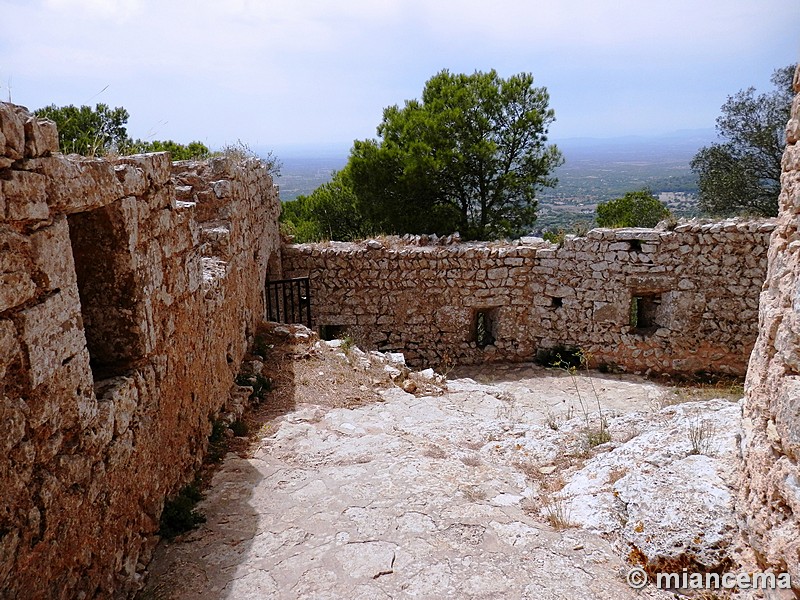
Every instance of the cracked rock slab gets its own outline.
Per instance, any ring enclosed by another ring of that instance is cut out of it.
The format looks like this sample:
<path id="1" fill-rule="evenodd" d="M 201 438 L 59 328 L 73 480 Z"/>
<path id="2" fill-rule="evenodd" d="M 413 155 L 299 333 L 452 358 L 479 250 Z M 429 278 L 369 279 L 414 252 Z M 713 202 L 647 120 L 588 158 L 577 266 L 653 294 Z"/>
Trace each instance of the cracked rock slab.
<path id="1" fill-rule="evenodd" d="M 384 401 L 345 409 L 303 404 L 275 421 L 250 459 L 228 455 L 199 508 L 208 519 L 199 529 L 157 549 L 143 598 L 164 600 L 264 598 L 502 598 L 616 600 L 673 597 L 650 587 L 640 592 L 630 589 L 623 578 L 628 567 L 614 543 L 585 528 L 553 529 L 529 504 L 535 500 L 531 479 L 521 471 L 520 462 L 557 457 L 561 438 L 574 435 L 568 426 L 557 432 L 545 425 L 548 400 L 531 380 L 510 390 L 495 382 L 489 386 L 463 380 L 451 394 L 419 398 L 396 389 L 383 395 Z M 631 411 L 643 409 L 647 394 L 632 402 Z"/>

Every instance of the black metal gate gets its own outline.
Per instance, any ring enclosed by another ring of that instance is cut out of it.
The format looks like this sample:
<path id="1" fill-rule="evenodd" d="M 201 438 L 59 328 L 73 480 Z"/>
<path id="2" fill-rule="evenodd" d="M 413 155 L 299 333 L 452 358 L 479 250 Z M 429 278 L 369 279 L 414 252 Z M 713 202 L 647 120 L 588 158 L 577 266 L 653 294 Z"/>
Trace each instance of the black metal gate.
<path id="1" fill-rule="evenodd" d="M 309 277 L 289 279 L 272 281 L 267 281 L 265 289 L 267 314 L 265 318 L 269 321 L 290 324 L 302 324 L 311 329 L 311 301 Z"/>

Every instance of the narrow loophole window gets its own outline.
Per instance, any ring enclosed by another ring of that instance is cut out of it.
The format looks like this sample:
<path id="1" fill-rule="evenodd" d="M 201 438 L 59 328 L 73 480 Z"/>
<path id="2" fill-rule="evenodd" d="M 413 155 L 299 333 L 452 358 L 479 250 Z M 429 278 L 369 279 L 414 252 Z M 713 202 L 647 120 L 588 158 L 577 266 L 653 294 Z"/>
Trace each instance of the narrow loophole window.
<path id="1" fill-rule="evenodd" d="M 495 340 L 494 333 L 494 319 L 495 309 L 481 309 L 476 312 L 475 318 L 474 335 L 476 344 L 480 349 L 490 345 L 494 344 Z"/>

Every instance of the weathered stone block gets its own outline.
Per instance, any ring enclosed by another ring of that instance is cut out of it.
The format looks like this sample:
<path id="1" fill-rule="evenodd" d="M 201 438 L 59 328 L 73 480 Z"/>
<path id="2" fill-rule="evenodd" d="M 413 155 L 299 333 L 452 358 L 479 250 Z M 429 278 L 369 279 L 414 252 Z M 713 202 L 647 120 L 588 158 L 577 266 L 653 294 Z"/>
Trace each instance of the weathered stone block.
<path id="1" fill-rule="evenodd" d="M 46 201 L 45 178 L 37 174 L 24 171 L 11 171 L 7 179 L 0 180 L 0 195 L 5 205 L 5 218 L 10 221 L 27 221 L 46 220 L 49 216 L 49 209 Z"/>
<path id="2" fill-rule="evenodd" d="M 0 419 L 3 424 L 3 434 L 0 438 L 0 452 L 4 456 L 25 437 L 29 411 L 27 404 L 21 399 L 0 395 Z M 2 338 L 0 338 L 0 343 L 2 343 Z"/>
<path id="3" fill-rule="evenodd" d="M 213 191 L 215 195 L 218 199 L 228 198 L 232 197 L 233 193 L 233 186 L 231 181 L 225 180 L 221 180 L 219 181 L 213 182 Z M 368 247 L 372 248 L 368 241 L 367 243 Z M 378 248 L 382 248 L 382 245 L 379 245 Z M 369 240 L 374 242 L 377 240 Z"/>
<path id="4" fill-rule="evenodd" d="M 800 170 L 800 145 L 787 145 L 782 158 L 782 169 L 784 172 Z"/>
<path id="5" fill-rule="evenodd" d="M 92 210 L 109 204 L 124 196 L 123 189 L 115 174 L 113 165 L 102 159 L 95 159 L 71 155 L 67 157 L 58 154 L 50 157 L 26 160 L 23 168 L 45 176 L 47 203 L 52 211 L 70 214 Z"/>
<path id="6" fill-rule="evenodd" d="M 42 119 L 32 116 L 26 119 L 24 124 L 25 142 L 25 158 L 31 158 L 43 156 L 47 156 L 54 152 L 58 152 L 59 148 L 59 141 L 56 123 L 48 119 Z"/>
<path id="7" fill-rule="evenodd" d="M 114 416 L 114 435 L 121 436 L 127 431 L 132 421 L 139 402 L 139 393 L 134 379 L 130 377 L 119 377 L 104 382 L 105 389 L 101 397 L 98 399 L 101 404 L 106 403 L 113 405 L 112 411 Z"/>
<path id="8" fill-rule="evenodd" d="M 31 256 L 33 260 L 34 267 L 38 272 L 39 281 L 44 290 L 51 291 L 58 288 L 65 289 L 70 288 L 75 289 L 77 283 L 67 220 L 65 216 L 61 215 L 54 219 L 53 225 L 36 231 L 30 238 L 31 244 Z"/>
<path id="9" fill-rule="evenodd" d="M 148 182 L 144 171 L 141 167 L 130 164 L 119 164 L 114 166 L 114 171 L 122 187 L 123 193 L 127 196 L 142 196 L 146 193 L 148 186 Z"/>
<path id="10" fill-rule="evenodd" d="M 4 102 L 0 102 L 0 133 L 3 137 L 5 142 L 2 154 L 7 157 L 16 160 L 23 158 L 25 150 L 25 143 L 24 122 L 17 113 L 17 106 Z"/>
<path id="11" fill-rule="evenodd" d="M 121 157 L 117 160 L 119 165 L 130 165 L 136 167 L 142 171 L 148 182 L 148 187 L 158 188 L 170 182 L 170 178 L 172 169 L 172 163 L 168 152 L 154 153 Z"/>
<path id="12" fill-rule="evenodd" d="M 66 362 L 79 353 L 85 350 L 86 342 L 83 330 L 78 299 L 72 295 L 62 292 L 48 297 L 43 302 L 21 312 L 15 318 L 21 341 L 30 366 L 30 384 L 33 389 L 43 383 Z"/>
<path id="13" fill-rule="evenodd" d="M 6 375 L 7 368 L 15 361 L 21 350 L 17 337 L 16 329 L 12 321 L 8 320 L 0 320 L 0 381 L 2 381 Z"/>
<path id="14" fill-rule="evenodd" d="M 0 312 L 20 305 L 35 296 L 36 286 L 31 277 L 30 243 L 25 237 L 6 227 L 0 226 Z"/>
<path id="15" fill-rule="evenodd" d="M 12 273 L 0 273 L 0 311 L 18 306 L 35 296 L 36 287 L 28 274 L 23 272 L 16 272 Z"/>

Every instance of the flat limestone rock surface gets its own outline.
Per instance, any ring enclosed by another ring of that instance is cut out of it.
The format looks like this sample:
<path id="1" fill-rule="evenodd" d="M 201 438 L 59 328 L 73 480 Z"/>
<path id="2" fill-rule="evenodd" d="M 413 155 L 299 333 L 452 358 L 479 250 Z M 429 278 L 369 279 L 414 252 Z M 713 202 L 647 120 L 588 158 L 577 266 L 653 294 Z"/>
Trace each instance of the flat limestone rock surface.
<path id="1" fill-rule="evenodd" d="M 481 382 L 481 374 L 448 382 L 449 392 L 439 396 L 415 396 L 396 387 L 382 392 L 382 401 L 349 408 L 333 408 L 305 402 L 273 421 L 250 458 L 229 454 L 198 507 L 208 519 L 200 528 L 158 548 L 149 570 L 148 583 L 140 599 L 386 598 L 454 598 L 609 599 L 674 598 L 673 594 L 648 586 L 640 592 L 629 587 L 624 578 L 629 568 L 621 531 L 608 533 L 587 517 L 563 528 L 546 517 L 546 482 L 563 476 L 562 486 L 578 485 L 582 466 L 612 453 L 583 454 L 574 465 L 558 462 L 581 443 L 583 416 L 566 406 L 576 399 L 571 378 L 530 367 L 527 371 L 511 369 L 496 381 Z M 669 391 L 665 387 L 620 377 L 593 381 L 599 388 L 613 437 L 628 437 L 625 407 L 631 420 L 645 422 L 659 411 L 652 404 Z M 713 404 L 714 411 L 730 411 L 726 406 Z M 611 518 L 596 506 L 592 514 Z M 655 419 L 668 424 L 669 415 Z"/>

